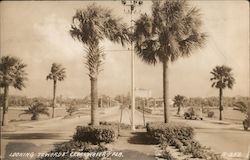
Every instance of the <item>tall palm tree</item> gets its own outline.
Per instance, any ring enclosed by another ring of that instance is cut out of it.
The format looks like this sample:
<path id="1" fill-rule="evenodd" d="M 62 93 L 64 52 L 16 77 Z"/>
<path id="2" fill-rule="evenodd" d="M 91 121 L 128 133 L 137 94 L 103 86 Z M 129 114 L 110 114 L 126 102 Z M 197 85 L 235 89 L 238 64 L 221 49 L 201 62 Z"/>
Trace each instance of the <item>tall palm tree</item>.
<path id="1" fill-rule="evenodd" d="M 47 76 L 46 79 L 49 80 L 53 80 L 53 95 L 52 110 L 52 118 L 54 118 L 54 111 L 56 103 L 56 93 L 57 81 L 63 81 L 66 77 L 66 73 L 65 68 L 63 68 L 61 64 L 53 63 L 51 67 L 51 71 L 50 72 Z"/>
<path id="2" fill-rule="evenodd" d="M 46 105 L 38 101 L 34 101 L 36 102 L 33 102 L 27 110 L 24 110 L 24 112 L 18 115 L 20 116 L 26 114 L 30 114 L 32 115 L 31 120 L 38 120 L 39 116 L 39 115 L 43 114 L 49 116 L 48 107 L 47 109 Z"/>
<path id="3" fill-rule="evenodd" d="M 223 65 L 221 66 L 217 66 L 210 72 L 212 75 L 213 76 L 210 80 L 212 81 L 212 87 L 219 89 L 219 112 L 220 110 L 219 120 L 222 120 L 222 114 L 223 108 L 222 101 L 223 93 L 223 89 L 227 88 L 232 89 L 233 86 L 235 82 L 235 80 L 232 74 L 232 69 L 230 67 Z"/>
<path id="4" fill-rule="evenodd" d="M 175 96 L 173 102 L 174 100 L 173 106 L 177 106 L 178 107 L 177 114 L 178 116 L 180 114 L 180 110 L 181 106 L 183 106 L 184 105 L 185 97 L 181 95 L 177 95 Z"/>
<path id="5" fill-rule="evenodd" d="M 100 44 L 104 39 L 108 39 L 113 42 L 117 43 L 121 43 L 123 45 L 129 40 L 128 31 L 126 25 L 122 23 L 120 19 L 114 17 L 110 9 L 103 8 L 94 4 L 87 6 L 87 8 L 82 10 L 77 10 L 73 18 L 70 33 L 73 38 L 78 40 L 84 44 L 85 48 L 85 57 L 86 61 L 85 62 L 86 66 L 89 71 L 88 75 L 89 75 L 91 83 L 91 125 L 98 125 L 98 122 L 96 112 L 98 105 L 98 92 L 97 85 L 98 75 L 102 69 L 101 68 L 104 58 L 104 53 L 102 48 Z"/>
<path id="6" fill-rule="evenodd" d="M 3 103 L 3 108 L 2 123 L 1 125 L 3 126 L 7 124 L 7 119 L 8 105 L 9 87 L 14 87 L 15 89 L 22 90 L 25 86 L 25 82 L 27 79 L 27 73 L 25 72 L 26 64 L 25 64 L 19 59 L 15 57 L 7 56 L 3 56 L 0 60 L 0 87 L 4 89 L 3 98 L 4 102 Z"/>
<path id="7" fill-rule="evenodd" d="M 135 33 L 134 31 L 135 48 L 137 55 L 146 63 L 155 65 L 158 62 L 162 64 L 163 68 L 163 89 L 164 111 L 164 121 L 166 124 L 169 120 L 169 112 L 168 110 L 169 106 L 168 99 L 169 95 L 168 91 L 169 85 L 168 76 L 168 72 L 169 62 L 174 62 L 180 57 L 186 57 L 190 56 L 194 49 L 201 48 L 205 41 L 206 36 L 201 30 L 202 23 L 199 11 L 200 10 L 194 7 L 190 8 L 186 0 L 168 0 L 166 1 L 153 1 L 152 10 L 152 15 L 145 14 L 141 14 L 140 18 L 135 22 Z"/>

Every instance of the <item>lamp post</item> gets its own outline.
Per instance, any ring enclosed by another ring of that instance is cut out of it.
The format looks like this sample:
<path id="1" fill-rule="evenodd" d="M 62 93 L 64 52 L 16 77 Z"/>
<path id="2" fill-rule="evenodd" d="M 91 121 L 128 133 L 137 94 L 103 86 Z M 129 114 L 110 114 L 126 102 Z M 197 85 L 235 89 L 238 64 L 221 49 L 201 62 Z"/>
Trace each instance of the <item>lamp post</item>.
<path id="1" fill-rule="evenodd" d="M 135 107 L 135 103 L 134 86 L 134 48 L 133 41 L 131 38 L 130 46 L 131 44 L 131 49 L 130 47 L 131 53 L 131 124 L 132 130 L 135 130 L 134 117 Z M 130 23 L 131 33 L 133 33 L 133 15 L 135 11 L 135 7 L 143 4 L 143 1 L 141 0 L 122 0 L 122 4 L 125 6 L 129 7 L 130 19 Z"/>

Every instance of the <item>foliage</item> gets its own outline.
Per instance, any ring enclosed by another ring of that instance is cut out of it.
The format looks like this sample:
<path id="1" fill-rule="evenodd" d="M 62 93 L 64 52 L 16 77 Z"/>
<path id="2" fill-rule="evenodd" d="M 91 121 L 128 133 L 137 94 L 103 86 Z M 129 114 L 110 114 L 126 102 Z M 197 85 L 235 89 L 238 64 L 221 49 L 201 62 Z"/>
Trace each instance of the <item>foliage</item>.
<path id="1" fill-rule="evenodd" d="M 123 123 L 116 122 L 112 122 L 100 121 L 99 124 L 105 126 L 112 126 L 113 128 L 117 128 L 119 125 L 120 129 L 131 129 L 131 126 L 127 124 Z"/>
<path id="2" fill-rule="evenodd" d="M 173 105 L 174 107 L 178 107 L 177 114 L 178 116 L 180 113 L 180 107 L 183 106 L 184 106 L 185 98 L 186 97 L 179 95 L 177 95 L 175 96 L 173 101 L 174 101 Z"/>
<path id="3" fill-rule="evenodd" d="M 177 107 L 182 106 L 184 105 L 185 97 L 181 95 L 176 95 L 173 100 L 174 104 L 173 103 L 174 108 L 176 105 Z"/>
<path id="4" fill-rule="evenodd" d="M 250 114 L 250 102 L 237 101 L 237 102 L 233 104 L 235 108 L 233 108 L 247 115 L 248 114 Z"/>
<path id="5" fill-rule="evenodd" d="M 89 158 L 82 156 L 70 156 L 70 153 L 79 152 L 80 154 L 94 152 L 102 152 L 107 150 L 107 148 L 101 145 L 92 145 L 88 143 L 79 141 L 75 141 L 71 140 L 70 141 L 57 144 L 54 145 L 54 149 L 49 152 L 48 153 L 48 154 L 59 153 L 66 153 L 65 155 L 48 157 L 42 157 L 38 159 L 41 160 L 79 160 L 96 159 L 101 159 L 101 157 Z"/>
<path id="6" fill-rule="evenodd" d="M 76 131 L 73 136 L 73 139 L 76 141 L 89 142 L 93 144 L 99 144 L 103 142 L 108 143 L 110 143 L 114 141 L 115 139 L 115 132 L 112 127 L 108 126 L 77 126 Z"/>
<path id="7" fill-rule="evenodd" d="M 136 42 L 135 47 L 137 53 L 140 58 L 147 63 L 154 64 L 158 62 L 158 61 L 163 62 L 167 60 L 172 61 L 178 60 L 177 58 L 190 55 L 194 49 L 201 47 L 204 43 L 206 35 L 200 31 L 201 26 L 202 22 L 200 18 L 200 10 L 194 7 L 189 7 L 188 2 L 184 0 L 170 0 L 168 1 L 153 1 L 152 11 L 152 15 L 150 16 L 146 14 L 141 14 L 140 18 L 135 22 L 135 31 L 134 38 Z"/>
<path id="8" fill-rule="evenodd" d="M 157 63 L 161 63 L 163 66 L 163 83 L 164 117 L 164 121 L 166 124 L 169 120 L 168 111 L 168 84 L 168 63 L 176 61 L 179 57 L 187 57 L 191 55 L 195 49 L 202 47 L 205 41 L 206 36 L 201 30 L 202 21 L 200 16 L 199 9 L 194 7 L 190 7 L 186 0 L 170 0 L 166 1 L 153 1 L 152 10 L 152 15 L 145 14 L 141 14 L 139 19 L 135 23 L 135 29 L 133 39 L 135 42 L 135 49 L 137 54 L 145 63 L 154 65 Z"/>
<path id="9" fill-rule="evenodd" d="M 177 159 L 173 157 L 169 151 L 165 150 L 164 150 L 161 156 L 159 157 L 167 160 L 175 160 Z"/>
<path id="10" fill-rule="evenodd" d="M 169 142 L 173 139 L 177 139 L 181 141 L 184 140 L 189 140 L 193 138 L 194 134 L 194 129 L 191 127 L 185 124 L 181 123 L 173 123 L 173 122 L 165 124 L 166 123 L 153 122 L 149 122 L 151 123 L 147 123 L 146 128 L 147 126 L 147 133 L 153 138 L 157 141 L 160 142 L 161 139 L 165 140 L 168 142 Z"/>
<path id="11" fill-rule="evenodd" d="M 61 64 L 53 63 L 51 67 L 51 71 L 50 72 L 47 76 L 46 78 L 47 80 L 62 81 L 66 78 L 66 72 L 64 66 L 63 68 Z"/>
<path id="12" fill-rule="evenodd" d="M 209 118 L 213 118 L 214 116 L 214 111 L 208 111 L 208 113 L 207 114 Z"/>
<path id="13" fill-rule="evenodd" d="M 212 74 L 212 78 L 209 79 L 212 81 L 212 87 L 219 89 L 219 109 L 220 113 L 219 120 L 222 120 L 222 114 L 223 106 L 222 101 L 223 93 L 223 89 L 227 88 L 232 89 L 233 86 L 235 82 L 235 80 L 232 73 L 232 69 L 231 68 L 224 65 L 220 66 L 216 66 L 210 73 Z"/>
<path id="14" fill-rule="evenodd" d="M 2 56 L 0 60 L 0 87 L 12 86 L 17 89 L 22 90 L 25 86 L 24 82 L 27 80 L 27 73 L 25 72 L 25 68 L 28 66 L 21 61 L 21 60 L 15 57 L 7 56 Z"/>
<path id="15" fill-rule="evenodd" d="M 123 46 L 128 40 L 128 31 L 126 25 L 121 23 L 121 19 L 115 18 L 110 9 L 103 8 L 94 4 L 87 6 L 87 8 L 83 10 L 77 10 L 74 16 L 73 16 L 71 28 L 70 32 L 71 36 L 86 45 L 86 63 L 85 61 L 86 66 L 89 71 L 89 77 L 95 78 L 101 70 L 100 68 L 102 64 L 104 57 L 103 49 L 99 45 L 100 41 L 104 40 L 106 38 L 116 43 L 121 43 Z"/>
<path id="16" fill-rule="evenodd" d="M 128 33 L 128 29 L 125 24 L 121 23 L 121 19 L 115 17 L 110 9 L 104 8 L 93 3 L 86 8 L 81 10 L 77 10 L 75 14 L 72 19 L 71 29 L 70 30 L 70 34 L 72 38 L 77 40 L 84 44 L 85 48 L 85 65 L 89 72 L 88 74 L 91 82 L 91 125 L 98 125 L 97 118 L 96 108 L 98 108 L 98 93 L 97 84 L 98 76 L 102 69 L 101 67 L 103 63 L 105 55 L 103 49 L 100 45 L 100 42 L 107 39 L 113 42 L 118 43 L 125 45 L 125 43 L 129 41 Z"/>
<path id="17" fill-rule="evenodd" d="M 33 102 L 27 110 L 24 110 L 24 113 L 19 114 L 19 116 L 25 114 L 30 114 L 32 115 L 31 120 L 38 120 L 39 115 L 43 114 L 49 116 L 48 108 L 42 103 L 38 101 L 34 101 L 36 102 Z"/>
<path id="18" fill-rule="evenodd" d="M 221 66 L 217 66 L 210 72 L 212 75 L 213 76 L 210 80 L 212 81 L 212 87 L 214 87 L 220 89 L 224 89 L 228 87 L 228 88 L 232 89 L 233 86 L 235 82 L 235 80 L 232 74 L 232 69 L 230 67 L 223 65 Z"/>
<path id="19" fill-rule="evenodd" d="M 14 87 L 15 89 L 22 90 L 24 87 L 25 89 L 25 82 L 27 79 L 27 74 L 25 70 L 26 66 L 21 60 L 15 57 L 7 56 L 2 56 L 0 60 L 0 86 L 1 90 L 3 87 L 3 110 L 1 118 L 1 125 L 4 126 L 7 122 L 7 118 L 6 114 L 8 113 L 8 109 L 9 105 L 8 106 L 9 99 L 8 101 L 9 95 L 9 89 L 10 87 Z"/>
<path id="20" fill-rule="evenodd" d="M 66 112 L 67 112 L 69 116 L 73 116 L 71 115 L 79 110 L 78 109 L 76 106 L 70 106 L 66 108 Z"/>

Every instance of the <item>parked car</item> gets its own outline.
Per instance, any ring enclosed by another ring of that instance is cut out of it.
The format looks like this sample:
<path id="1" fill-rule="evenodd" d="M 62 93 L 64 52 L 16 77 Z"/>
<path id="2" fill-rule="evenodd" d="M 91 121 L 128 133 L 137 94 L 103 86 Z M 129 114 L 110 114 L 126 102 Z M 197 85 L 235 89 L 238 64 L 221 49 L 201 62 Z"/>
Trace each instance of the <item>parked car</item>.
<path id="1" fill-rule="evenodd" d="M 195 120 L 193 119 L 198 120 L 203 120 L 203 116 L 202 109 L 195 109 L 192 107 L 191 107 L 187 109 L 185 113 L 184 111 L 184 118 L 186 119 L 188 119 Z"/>

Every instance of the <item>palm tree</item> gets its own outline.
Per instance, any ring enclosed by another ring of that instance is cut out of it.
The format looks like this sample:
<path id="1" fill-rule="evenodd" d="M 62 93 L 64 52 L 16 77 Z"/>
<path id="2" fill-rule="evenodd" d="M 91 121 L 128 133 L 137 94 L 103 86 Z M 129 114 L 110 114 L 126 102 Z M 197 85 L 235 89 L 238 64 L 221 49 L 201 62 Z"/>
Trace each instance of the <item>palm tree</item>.
<path id="1" fill-rule="evenodd" d="M 174 97 L 174 101 L 173 99 L 174 103 L 173 106 L 177 106 L 178 107 L 177 114 L 178 116 L 180 114 L 180 110 L 181 106 L 183 106 L 184 105 L 185 97 L 181 95 L 177 95 Z"/>
<path id="2" fill-rule="evenodd" d="M 19 59 L 15 57 L 7 56 L 3 56 L 0 60 L 0 87 L 3 88 L 4 92 L 3 97 L 4 102 L 3 103 L 3 108 L 2 123 L 1 125 L 3 126 L 7 124 L 7 119 L 8 105 L 9 87 L 14 87 L 15 89 L 22 90 L 25 86 L 24 82 L 28 79 L 26 78 L 27 74 L 25 71 L 26 65 L 27 64 L 21 63 L 23 62 Z"/>
<path id="3" fill-rule="evenodd" d="M 32 115 L 31 120 L 38 120 L 40 114 L 43 114 L 49 116 L 48 108 L 42 103 L 38 101 L 34 101 L 36 102 L 33 102 L 27 110 L 24 110 L 24 113 L 19 114 L 19 116 L 25 114 L 30 114 Z"/>
<path id="4" fill-rule="evenodd" d="M 247 119 L 243 120 L 243 124 L 244 130 L 247 130 L 250 125 L 250 103 L 249 101 L 245 102 L 241 101 L 237 101 L 237 102 L 233 104 L 235 110 L 237 110 L 243 113 L 244 115 L 245 113 L 246 118 Z"/>
<path id="5" fill-rule="evenodd" d="M 222 114 L 223 108 L 222 101 L 223 93 L 223 89 L 227 88 L 232 89 L 233 86 L 235 82 L 235 80 L 232 74 L 232 70 L 231 68 L 224 65 L 220 66 L 216 66 L 210 73 L 211 73 L 213 77 L 210 79 L 212 82 L 212 87 L 219 89 L 219 112 L 220 110 L 219 120 L 222 120 Z"/>
<path id="6" fill-rule="evenodd" d="M 135 33 L 134 31 L 135 48 L 137 55 L 146 63 L 155 65 L 158 62 L 162 64 L 163 68 L 163 89 L 164 111 L 164 121 L 166 124 L 169 120 L 168 111 L 169 106 L 168 99 L 169 95 L 168 88 L 169 88 L 168 73 L 169 61 L 174 62 L 180 57 L 186 57 L 190 56 L 194 49 L 202 47 L 204 43 L 206 38 L 205 34 L 201 32 L 201 27 L 202 23 L 199 11 L 200 10 L 194 7 L 190 8 L 186 0 L 170 0 L 166 1 L 153 1 L 152 11 L 152 15 L 150 16 L 146 14 L 141 14 L 140 18 L 135 22 Z"/>
<path id="7" fill-rule="evenodd" d="M 84 44 L 85 48 L 85 57 L 86 61 L 85 62 L 86 66 L 89 71 L 88 75 L 89 75 L 91 83 L 91 125 L 98 125 L 97 117 L 96 112 L 98 105 L 98 91 L 97 87 L 98 75 L 102 69 L 101 68 L 104 58 L 104 54 L 103 49 L 99 43 L 105 39 L 108 39 L 113 42 L 117 43 L 121 43 L 123 46 L 129 39 L 128 34 L 128 30 L 125 24 L 121 23 L 120 19 L 116 18 L 112 15 L 112 11 L 109 9 L 103 8 L 94 4 L 87 6 L 87 8 L 82 10 L 77 10 L 73 18 L 70 33 L 73 38 L 78 40 Z"/>
<path id="8" fill-rule="evenodd" d="M 46 79 L 49 80 L 53 80 L 53 95 L 52 110 L 52 118 L 54 118 L 54 111 L 56 103 L 56 93 L 57 81 L 63 81 L 66 77 L 66 73 L 65 68 L 63 68 L 61 64 L 53 63 L 51 67 L 51 71 L 50 71 L 49 75 L 47 75 Z"/>

